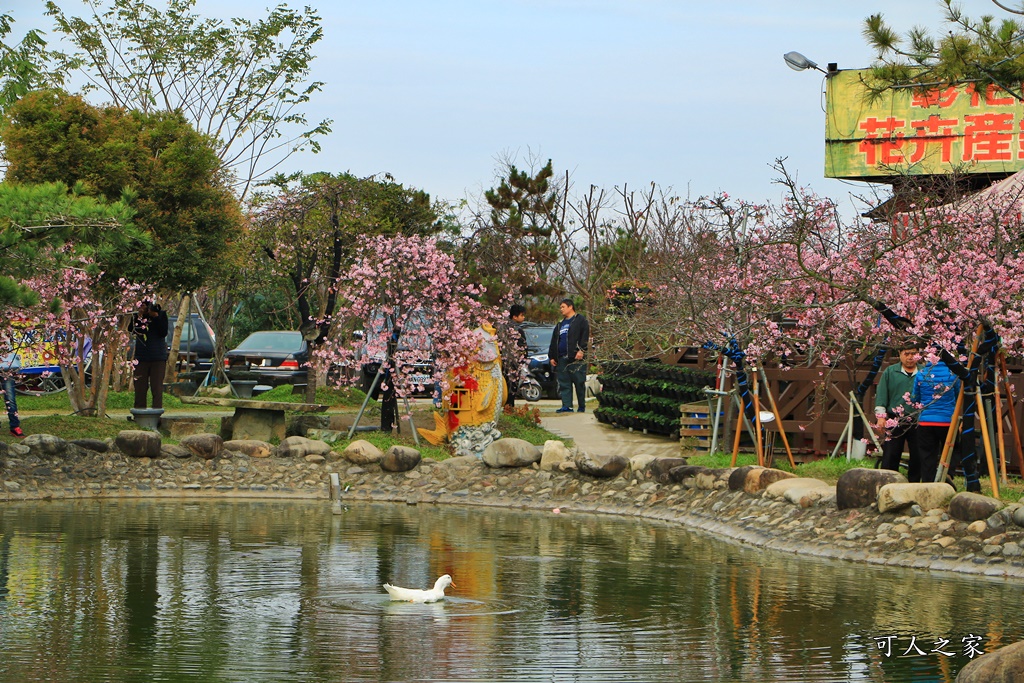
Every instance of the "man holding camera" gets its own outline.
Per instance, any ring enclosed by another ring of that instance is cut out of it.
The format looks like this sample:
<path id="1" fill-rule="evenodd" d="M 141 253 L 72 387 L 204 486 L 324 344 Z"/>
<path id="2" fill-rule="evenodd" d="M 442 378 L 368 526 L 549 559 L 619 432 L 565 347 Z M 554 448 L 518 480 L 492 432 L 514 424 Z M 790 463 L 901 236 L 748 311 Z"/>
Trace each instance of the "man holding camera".
<path id="1" fill-rule="evenodd" d="M 135 335 L 135 366 L 133 374 L 135 395 L 133 408 L 146 410 L 147 394 L 151 388 L 152 394 L 152 408 L 161 410 L 164 379 L 167 359 L 169 354 L 166 342 L 168 327 L 168 317 L 158 304 L 148 301 L 142 301 L 137 312 L 133 317 L 131 330 Z"/>

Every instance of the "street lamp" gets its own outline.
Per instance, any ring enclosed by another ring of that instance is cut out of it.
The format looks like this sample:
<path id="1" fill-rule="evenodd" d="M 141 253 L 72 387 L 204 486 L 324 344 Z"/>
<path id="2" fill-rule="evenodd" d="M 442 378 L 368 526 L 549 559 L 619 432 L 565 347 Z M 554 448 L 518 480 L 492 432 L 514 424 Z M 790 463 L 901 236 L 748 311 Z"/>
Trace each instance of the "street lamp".
<path id="1" fill-rule="evenodd" d="M 827 75 L 829 73 L 822 69 L 815 63 L 800 53 L 795 51 L 787 52 L 783 57 L 788 67 L 796 71 L 801 71 L 809 69 L 815 69 Z"/>

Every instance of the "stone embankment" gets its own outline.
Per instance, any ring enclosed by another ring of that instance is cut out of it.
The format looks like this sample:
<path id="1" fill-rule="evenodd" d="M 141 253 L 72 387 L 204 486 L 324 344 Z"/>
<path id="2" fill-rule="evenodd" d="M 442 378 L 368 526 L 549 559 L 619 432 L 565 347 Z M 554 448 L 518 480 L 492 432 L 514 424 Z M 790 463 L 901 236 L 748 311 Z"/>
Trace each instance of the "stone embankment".
<path id="1" fill-rule="evenodd" d="M 689 466 L 683 458 L 600 456 L 567 450 L 561 441 L 549 441 L 542 449 L 512 438 L 493 443 L 482 458 L 422 459 L 415 449 L 396 447 L 383 454 L 365 440 L 334 447 L 323 441 L 293 435 L 277 446 L 257 441 L 225 441 L 213 434 L 188 435 L 177 445 L 162 444 L 156 433 L 128 431 L 109 441 L 66 440 L 39 434 L 7 447 L 0 443 L 0 501 L 98 497 L 284 496 L 329 499 L 331 474 L 337 474 L 336 496 L 343 502 L 388 501 L 410 504 L 454 504 L 616 514 L 668 521 L 746 545 L 786 552 L 884 565 L 1024 578 L 1024 505 L 1010 505 L 976 494 L 956 493 L 947 484 L 908 484 L 899 473 L 852 469 L 835 485 L 764 468 L 710 469 Z"/>

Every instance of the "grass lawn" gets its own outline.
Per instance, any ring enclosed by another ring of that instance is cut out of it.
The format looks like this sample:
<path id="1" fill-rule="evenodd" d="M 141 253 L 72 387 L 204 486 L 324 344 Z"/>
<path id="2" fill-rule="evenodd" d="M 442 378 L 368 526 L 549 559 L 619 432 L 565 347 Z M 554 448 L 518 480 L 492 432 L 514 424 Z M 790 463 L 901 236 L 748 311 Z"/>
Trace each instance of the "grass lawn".
<path id="1" fill-rule="evenodd" d="M 19 412 L 59 412 L 70 413 L 71 409 L 68 394 L 65 390 L 57 393 L 36 396 L 28 395 L 17 395 L 17 401 Z M 128 410 L 134 406 L 134 392 L 110 392 L 108 395 L 107 410 Z M 169 394 L 164 394 L 164 409 L 180 409 L 186 406 L 176 397 Z"/>
<path id="2" fill-rule="evenodd" d="M 316 387 L 316 403 L 334 408 L 344 408 L 359 407 L 367 394 L 355 387 L 343 387 L 339 388 L 327 387 Z M 269 391 L 259 394 L 253 398 L 257 400 L 300 403 L 306 402 L 304 394 L 293 394 L 293 385 L 281 385 Z"/>

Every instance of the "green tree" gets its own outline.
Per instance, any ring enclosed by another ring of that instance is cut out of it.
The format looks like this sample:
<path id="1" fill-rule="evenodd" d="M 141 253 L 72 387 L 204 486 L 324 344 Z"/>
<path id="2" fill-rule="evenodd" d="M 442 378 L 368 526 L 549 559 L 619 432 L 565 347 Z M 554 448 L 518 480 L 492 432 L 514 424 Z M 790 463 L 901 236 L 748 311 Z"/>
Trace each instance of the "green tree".
<path id="1" fill-rule="evenodd" d="M 126 111 L 117 107 L 95 108 L 79 97 L 52 91 L 30 93 L 10 108 L 0 131 L 9 163 L 8 179 L 25 184 L 55 182 L 87 189 L 103 202 L 119 200 L 128 189 L 136 226 L 151 238 L 151 246 L 136 246 L 104 254 L 101 265 L 112 273 L 137 282 L 149 282 L 164 290 L 193 290 L 221 272 L 220 254 L 241 235 L 241 215 L 237 202 L 227 186 L 210 139 L 196 132 L 179 113 Z"/>
<path id="2" fill-rule="evenodd" d="M 84 194 L 84 187 L 80 184 L 70 189 L 62 183 L 47 183 L 26 185 L 4 181 L 0 186 L 0 304 L 0 308 L 32 306 L 38 302 L 37 293 L 25 284 L 25 280 L 46 277 L 66 263 L 83 259 L 91 262 L 102 261 L 119 251 L 127 249 L 134 243 L 144 246 L 149 243 L 148 238 L 134 229 L 131 223 L 132 212 L 127 198 L 109 204 Z"/>
<path id="3" fill-rule="evenodd" d="M 549 283 L 551 266 L 557 258 L 557 252 L 551 238 L 560 221 L 564 200 L 564 187 L 553 181 L 554 173 L 551 159 L 537 171 L 519 169 L 511 160 L 502 164 L 497 186 L 484 192 L 485 214 L 477 217 L 474 228 L 464 241 L 460 267 L 485 288 L 484 301 L 490 305 L 499 305 L 507 293 L 514 290 L 535 298 L 549 297 L 559 292 L 559 288 Z"/>
<path id="4" fill-rule="evenodd" d="M 46 2 L 47 12 L 55 21 L 55 32 L 74 48 L 68 53 L 53 52 L 55 71 L 62 73 L 80 72 L 88 82 L 85 91 L 97 91 L 103 99 L 125 109 L 146 113 L 179 111 L 198 131 L 216 140 L 216 148 L 225 169 L 237 177 L 236 193 L 244 199 L 256 180 L 269 174 L 290 154 L 306 147 L 318 152 L 317 136 L 331 132 L 329 119 L 310 127 L 301 109 L 323 83 L 308 80 L 314 47 L 323 36 L 319 15 L 308 6 L 300 12 L 279 4 L 260 20 L 234 18 L 229 21 L 204 18 L 193 12 L 196 0 L 167 0 L 166 6 L 154 6 L 139 0 L 88 0 L 89 13 L 83 17 L 67 15 L 57 1 Z"/>
<path id="5" fill-rule="evenodd" d="M 942 0 L 944 7 L 942 32 L 934 35 L 925 28 L 915 27 L 903 35 L 885 23 L 882 14 L 873 14 L 865 20 L 863 34 L 868 44 L 876 50 L 876 59 L 865 82 L 871 91 L 878 94 L 892 87 L 917 87 L 930 89 L 957 84 L 972 83 L 982 93 L 990 86 L 998 86 L 1018 99 L 1024 99 L 1021 86 L 1024 81 L 1024 43 L 1020 40 L 1024 30 L 1024 22 L 1010 17 L 1000 19 L 988 14 L 975 21 L 964 14 L 961 7 L 952 0 Z M 1014 15 L 1024 15 L 1024 10 L 1011 8 L 992 0 L 999 8 Z"/>
<path id="6" fill-rule="evenodd" d="M 0 113 L 20 97 L 34 89 L 54 84 L 58 80 L 55 74 L 46 70 L 46 64 L 49 53 L 45 49 L 46 43 L 40 31 L 30 30 L 14 45 L 11 41 L 14 19 L 10 14 L 0 12 Z"/>

